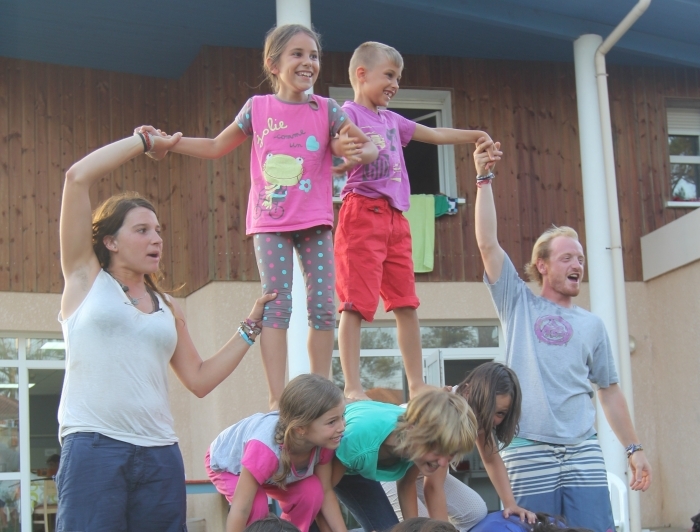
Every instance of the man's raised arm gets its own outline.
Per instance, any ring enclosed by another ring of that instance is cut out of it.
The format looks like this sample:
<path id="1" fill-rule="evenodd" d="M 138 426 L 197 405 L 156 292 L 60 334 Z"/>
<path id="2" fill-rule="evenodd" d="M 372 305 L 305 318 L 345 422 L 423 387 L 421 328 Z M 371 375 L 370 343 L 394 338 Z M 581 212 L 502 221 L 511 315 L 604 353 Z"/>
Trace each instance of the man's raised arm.
<path id="1" fill-rule="evenodd" d="M 497 219 L 493 194 L 491 180 L 482 178 L 490 173 L 496 162 L 490 159 L 487 149 L 493 145 L 496 151 L 500 154 L 500 143 L 478 139 L 474 154 L 474 158 L 477 175 L 477 192 L 475 210 L 475 219 L 476 239 L 484 265 L 486 274 L 490 283 L 495 283 L 500 277 L 505 254 L 498 241 L 497 234 Z"/>

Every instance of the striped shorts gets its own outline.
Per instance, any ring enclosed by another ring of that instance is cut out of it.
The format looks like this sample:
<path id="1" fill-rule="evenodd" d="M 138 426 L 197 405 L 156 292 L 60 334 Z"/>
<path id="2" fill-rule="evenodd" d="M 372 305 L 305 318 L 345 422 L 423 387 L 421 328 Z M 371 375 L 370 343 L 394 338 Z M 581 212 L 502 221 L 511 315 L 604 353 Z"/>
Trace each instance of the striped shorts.
<path id="1" fill-rule="evenodd" d="M 602 451 L 595 436 L 577 445 L 551 444 L 516 438 L 510 446 L 501 452 L 501 456 L 507 469 L 514 496 L 518 505 L 536 512 L 544 512 L 554 516 L 564 517 L 569 526 L 587 528 L 596 532 L 604 532 L 615 530 L 607 481 L 607 476 Z"/>

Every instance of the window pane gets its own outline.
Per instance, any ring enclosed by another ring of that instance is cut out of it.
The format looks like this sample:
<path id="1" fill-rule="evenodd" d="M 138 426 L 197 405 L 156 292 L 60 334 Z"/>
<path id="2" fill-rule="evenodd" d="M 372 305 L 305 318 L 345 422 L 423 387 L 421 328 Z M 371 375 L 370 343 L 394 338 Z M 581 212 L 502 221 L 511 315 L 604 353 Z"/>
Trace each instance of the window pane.
<path id="1" fill-rule="evenodd" d="M 63 340 L 57 339 L 27 339 L 27 359 L 32 360 L 65 360 L 65 344 Z"/>
<path id="2" fill-rule="evenodd" d="M 401 357 L 382 356 L 384 357 L 361 357 L 360 362 L 360 375 L 362 385 L 365 391 L 375 388 L 383 388 L 400 392 L 401 397 L 403 397 L 403 365 Z M 332 359 L 332 366 L 333 382 L 341 388 L 344 388 L 344 377 L 339 358 L 336 357 Z"/>
<path id="3" fill-rule="evenodd" d="M 421 327 L 422 348 L 457 348 L 498 347 L 498 330 L 497 326 L 437 326 L 433 327 Z"/>
<path id="4" fill-rule="evenodd" d="M 17 368 L 0 367 L 0 472 L 19 472 L 19 407 L 18 372 Z"/>
<path id="5" fill-rule="evenodd" d="M 7 521 L 6 528 L 2 527 L 3 532 L 20 532 L 20 521 L 19 517 L 20 509 L 20 480 L 5 480 L 0 482 L 0 503 L 2 506 L 0 510 L 4 513 L 4 517 L 0 523 Z"/>
<path id="6" fill-rule="evenodd" d="M 700 187 L 700 165 L 694 164 L 671 164 L 671 195 L 673 201 L 691 201 L 698 200 L 698 191 Z"/>
<path id="7" fill-rule="evenodd" d="M 29 382 L 30 438 L 30 469 L 33 474 L 43 478 L 53 477 L 57 472 L 60 450 L 58 438 L 58 427 L 57 415 L 63 383 L 64 369 L 28 369 Z"/>
<path id="8" fill-rule="evenodd" d="M 396 336 L 396 327 L 363 327 L 361 330 L 361 349 L 398 349 L 398 342 Z M 334 349 L 338 350 L 338 328 L 335 331 L 335 340 Z"/>
<path id="9" fill-rule="evenodd" d="M 332 175 L 333 183 L 333 197 L 340 197 L 343 188 L 347 182 L 348 176 L 346 172 L 341 175 Z M 333 156 L 333 165 L 337 166 L 343 163 L 344 161 L 342 158 Z"/>
<path id="10" fill-rule="evenodd" d="M 428 326 L 420 328 L 422 348 L 473 348 L 498 347 L 498 326 Z M 395 327 L 362 327 L 361 332 L 361 349 L 399 349 Z M 338 349 L 337 330 L 334 349 Z"/>
<path id="11" fill-rule="evenodd" d="M 693 136 L 669 135 L 668 139 L 669 145 L 669 154 L 672 156 L 676 155 L 681 156 L 695 156 L 700 155 L 699 142 L 699 136 Z"/>
<path id="12" fill-rule="evenodd" d="M 18 360 L 18 339 L 14 338 L 0 338 L 0 359 L 9 360 Z"/>

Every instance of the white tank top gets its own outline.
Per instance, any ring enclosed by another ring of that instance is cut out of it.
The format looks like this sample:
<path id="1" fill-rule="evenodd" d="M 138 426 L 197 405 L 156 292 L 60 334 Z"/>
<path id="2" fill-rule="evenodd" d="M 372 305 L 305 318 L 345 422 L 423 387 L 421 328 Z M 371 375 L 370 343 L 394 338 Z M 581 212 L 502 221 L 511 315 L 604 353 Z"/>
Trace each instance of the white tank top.
<path id="1" fill-rule="evenodd" d="M 136 445 L 149 447 L 169 445 L 177 442 L 168 400 L 168 366 L 177 342 L 177 333 L 173 314 L 159 296 L 161 310 L 152 314 L 143 313 L 131 304 L 117 281 L 101 269 L 89 293 L 75 312 L 65 321 L 59 316 L 66 345 L 66 371 L 58 413 L 59 439 L 76 432 L 96 432 L 111 438 Z"/>

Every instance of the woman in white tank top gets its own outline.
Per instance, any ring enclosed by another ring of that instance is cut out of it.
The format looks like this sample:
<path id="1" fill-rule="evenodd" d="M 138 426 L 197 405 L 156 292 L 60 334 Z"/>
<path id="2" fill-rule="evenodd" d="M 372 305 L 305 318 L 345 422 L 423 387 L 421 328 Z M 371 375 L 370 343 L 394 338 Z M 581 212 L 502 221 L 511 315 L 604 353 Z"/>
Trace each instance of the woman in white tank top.
<path id="1" fill-rule="evenodd" d="M 74 164 L 66 174 L 60 221 L 61 264 L 65 282 L 59 317 L 66 342 L 67 366 L 59 413 L 59 436 L 63 445 L 57 480 L 59 499 L 57 530 L 185 531 L 185 495 L 184 470 L 168 403 L 167 370 L 169 364 L 182 383 L 199 398 L 205 396 L 236 368 L 258 334 L 264 304 L 275 295 L 262 296 L 234 336 L 212 357 L 203 362 L 187 330 L 185 316 L 177 302 L 164 294 L 158 284 L 162 246 L 159 222 L 152 204 L 134 192 L 110 197 L 91 214 L 89 189 L 98 179 L 144 152 L 159 160 L 179 141 L 180 134 L 160 137 L 141 132 L 132 136 L 101 148 Z"/>

